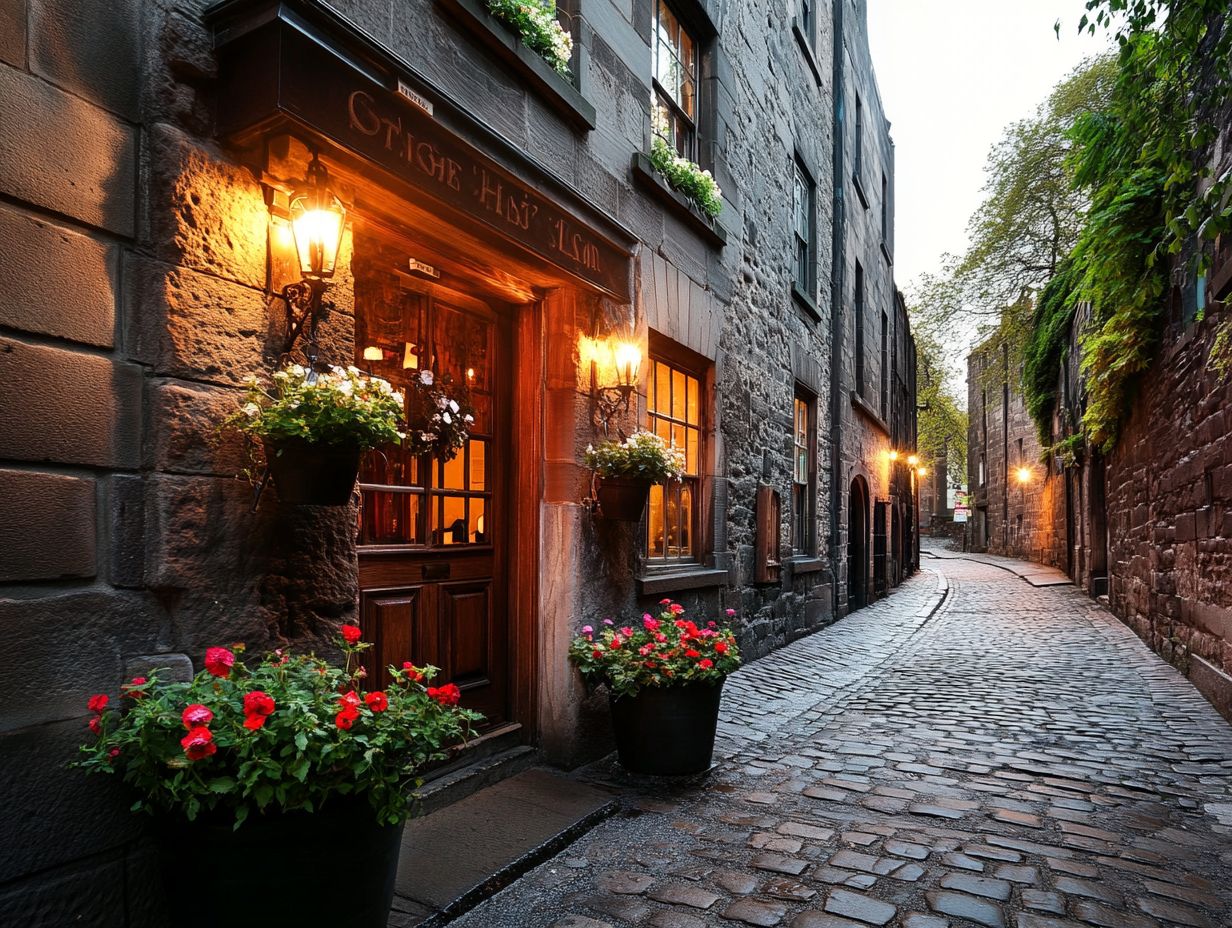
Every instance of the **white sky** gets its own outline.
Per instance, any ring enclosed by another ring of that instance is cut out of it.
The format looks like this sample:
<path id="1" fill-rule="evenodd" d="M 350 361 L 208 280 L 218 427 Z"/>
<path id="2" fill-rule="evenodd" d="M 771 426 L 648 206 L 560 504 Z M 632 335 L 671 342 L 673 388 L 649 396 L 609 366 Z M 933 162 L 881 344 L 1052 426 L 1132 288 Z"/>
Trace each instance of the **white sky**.
<path id="1" fill-rule="evenodd" d="M 966 248 L 966 222 L 980 202 L 984 164 L 989 150 L 1007 123 L 1031 115 L 1053 86 L 1083 60 L 1106 46 L 1104 36 L 1077 36 L 1077 23 L 1084 10 L 1083 0 L 868 0 L 869 33 L 875 72 L 896 147 L 895 278 L 902 289 L 922 272 L 938 270 L 943 252 L 959 254 Z M 1053 27 L 1059 18 L 1063 24 L 1059 41 Z"/>

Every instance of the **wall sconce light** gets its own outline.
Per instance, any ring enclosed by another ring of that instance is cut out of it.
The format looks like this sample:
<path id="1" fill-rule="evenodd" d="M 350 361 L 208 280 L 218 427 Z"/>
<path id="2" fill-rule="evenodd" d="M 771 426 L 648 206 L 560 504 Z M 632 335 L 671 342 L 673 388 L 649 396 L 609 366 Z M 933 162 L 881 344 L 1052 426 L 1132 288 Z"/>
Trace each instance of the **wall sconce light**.
<path id="1" fill-rule="evenodd" d="M 383 349 L 376 346 L 366 346 L 363 351 L 363 359 L 366 361 L 383 361 L 384 355 Z"/>
<path id="2" fill-rule="evenodd" d="M 888 453 L 889 460 L 892 462 L 897 462 L 899 455 L 898 450 L 891 449 Z"/>
<path id="3" fill-rule="evenodd" d="M 605 436 L 609 433 L 610 421 L 618 413 L 628 412 L 632 396 L 637 390 L 642 353 L 639 345 L 628 341 L 607 341 L 584 338 L 582 344 L 583 359 L 589 359 L 591 364 L 591 388 L 595 424 L 603 429 Z"/>
<path id="4" fill-rule="evenodd" d="M 335 271 L 345 225 L 346 210 L 331 188 L 328 171 L 314 152 L 303 183 L 292 195 L 289 208 L 291 228 L 302 281 L 284 286 L 281 295 L 287 307 L 287 335 L 283 352 L 289 352 L 306 327 L 310 345 L 309 360 L 315 360 L 317 325 L 333 306 L 322 298 Z"/>
<path id="5" fill-rule="evenodd" d="M 1016 479 L 1021 486 L 1031 482 L 1033 477 L 1033 471 L 1028 467 L 1022 466 L 1016 469 Z"/>
<path id="6" fill-rule="evenodd" d="M 929 472 L 927 467 L 919 467 L 917 471 L 918 476 L 922 478 L 927 476 Z"/>
<path id="7" fill-rule="evenodd" d="M 912 454 L 908 456 L 907 461 L 908 465 L 913 468 L 919 464 L 919 458 L 917 454 Z"/>

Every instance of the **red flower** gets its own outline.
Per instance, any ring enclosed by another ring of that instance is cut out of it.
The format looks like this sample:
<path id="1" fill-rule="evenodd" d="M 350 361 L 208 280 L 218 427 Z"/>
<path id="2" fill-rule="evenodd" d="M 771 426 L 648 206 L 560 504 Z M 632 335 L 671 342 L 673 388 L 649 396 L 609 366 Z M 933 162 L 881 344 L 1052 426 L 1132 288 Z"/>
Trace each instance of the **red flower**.
<path id="1" fill-rule="evenodd" d="M 206 727 L 200 726 L 191 728 L 181 742 L 186 755 L 190 761 L 197 761 L 213 755 L 217 752 L 217 747 L 213 740 L 212 733 Z"/>
<path id="2" fill-rule="evenodd" d="M 718 654 L 725 654 L 728 650 L 728 644 L 723 641 L 715 642 L 714 649 Z"/>
<path id="3" fill-rule="evenodd" d="M 450 683 L 440 687 L 428 687 L 427 692 L 428 696 L 436 701 L 443 706 L 454 706 L 458 704 L 460 700 L 460 690 L 455 684 Z"/>
<path id="4" fill-rule="evenodd" d="M 205 654 L 205 668 L 211 675 L 221 678 L 229 677 L 235 658 L 233 652 L 224 647 L 213 647 L 208 649 Z"/>
<path id="5" fill-rule="evenodd" d="M 193 704 L 186 707 L 182 714 L 182 722 L 186 729 L 192 730 L 194 728 L 206 726 L 214 717 L 212 711 L 204 705 L 200 704 Z"/>
<path id="6" fill-rule="evenodd" d="M 596 649 L 596 650 L 592 651 L 592 658 L 597 659 L 602 659 L 604 652 L 600 650 Z"/>
<path id="7" fill-rule="evenodd" d="M 138 676 L 133 678 L 128 684 L 122 684 L 122 696 L 126 696 L 136 700 L 143 698 L 145 694 L 140 688 L 144 686 L 148 681 L 146 677 Z"/>
<path id="8" fill-rule="evenodd" d="M 388 707 L 388 699 L 386 693 L 379 691 L 374 691 L 365 694 L 364 701 L 373 713 L 385 711 Z"/>
<path id="9" fill-rule="evenodd" d="M 713 663 L 710 659 L 706 658 L 698 662 L 698 666 L 703 669 L 709 669 L 713 667 Z"/>
<path id="10" fill-rule="evenodd" d="M 623 641 L 619 635 L 613 636 L 613 637 L 609 647 L 614 650 L 619 649 L 623 643 Z"/>
<path id="11" fill-rule="evenodd" d="M 689 648 L 685 652 L 685 656 L 691 658 L 697 658 L 701 656 L 700 652 L 694 649 Z"/>
<path id="12" fill-rule="evenodd" d="M 677 603 L 672 603 L 669 607 L 669 611 L 675 615 L 680 615 L 685 611 L 684 607 Z"/>
<path id="13" fill-rule="evenodd" d="M 243 703 L 243 710 L 246 715 L 259 715 L 263 717 L 268 716 L 275 710 L 275 700 L 263 691 L 251 691 L 244 696 Z"/>
<path id="14" fill-rule="evenodd" d="M 114 759 L 118 757 L 121 753 L 119 747 L 113 748 L 109 751 L 109 758 Z"/>
<path id="15" fill-rule="evenodd" d="M 344 707 L 336 716 L 335 723 L 338 728 L 344 730 L 350 730 L 354 722 L 359 716 L 358 710 L 353 707 Z"/>
<path id="16" fill-rule="evenodd" d="M 101 724 L 99 715 L 89 718 L 88 725 L 91 732 L 97 735 L 101 733 Z"/>
<path id="17" fill-rule="evenodd" d="M 425 679 L 425 675 L 420 671 L 410 662 L 404 662 L 402 668 L 406 677 L 413 682 L 421 682 Z"/>
<path id="18" fill-rule="evenodd" d="M 88 699 L 87 708 L 94 713 L 101 715 L 105 709 L 109 701 L 109 695 L 100 693 L 92 696 Z"/>
<path id="19" fill-rule="evenodd" d="M 339 704 L 345 709 L 351 709 L 359 707 L 362 701 L 359 695 L 353 689 L 339 697 Z"/>
<path id="20" fill-rule="evenodd" d="M 663 605 L 668 605 L 672 604 L 670 598 L 665 598 L 661 600 L 660 599 L 660 604 Z"/>
<path id="21" fill-rule="evenodd" d="M 249 730 L 257 730 L 263 727 L 268 716 L 254 713 L 245 716 L 244 727 Z"/>
<path id="22" fill-rule="evenodd" d="M 358 626 L 347 624 L 341 625 L 341 635 L 347 644 L 353 645 L 360 641 L 362 632 Z"/>

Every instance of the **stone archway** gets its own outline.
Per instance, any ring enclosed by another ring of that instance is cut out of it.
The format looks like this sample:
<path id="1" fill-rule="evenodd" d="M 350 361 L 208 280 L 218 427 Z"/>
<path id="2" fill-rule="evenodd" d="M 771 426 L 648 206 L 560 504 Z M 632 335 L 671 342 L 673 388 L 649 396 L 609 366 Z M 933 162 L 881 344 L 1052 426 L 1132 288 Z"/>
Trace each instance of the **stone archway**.
<path id="1" fill-rule="evenodd" d="M 851 483 L 848 508 L 848 537 L 847 568 L 848 612 L 862 608 L 868 601 L 869 518 L 867 485 L 863 477 L 856 477 Z"/>

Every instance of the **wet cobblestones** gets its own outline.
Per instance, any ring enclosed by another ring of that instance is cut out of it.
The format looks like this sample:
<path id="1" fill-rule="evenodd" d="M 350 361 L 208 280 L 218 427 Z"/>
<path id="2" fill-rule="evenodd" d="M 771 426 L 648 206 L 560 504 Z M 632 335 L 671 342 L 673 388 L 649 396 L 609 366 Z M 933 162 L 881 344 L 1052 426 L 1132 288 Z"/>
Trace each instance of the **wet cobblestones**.
<path id="1" fill-rule="evenodd" d="M 1227 928 L 1232 916 L 1232 730 L 1182 677 L 1145 648 L 1130 631 L 1071 587 L 1037 588 L 997 567 L 960 559 L 926 560 L 927 571 L 884 600 L 739 672 L 726 687 L 720 734 L 721 763 L 708 776 L 683 783 L 638 781 L 606 766 L 589 772 L 622 792 L 626 810 L 455 923 L 470 928 L 688 928 L 747 925 L 798 928 L 1083 928 Z"/>

